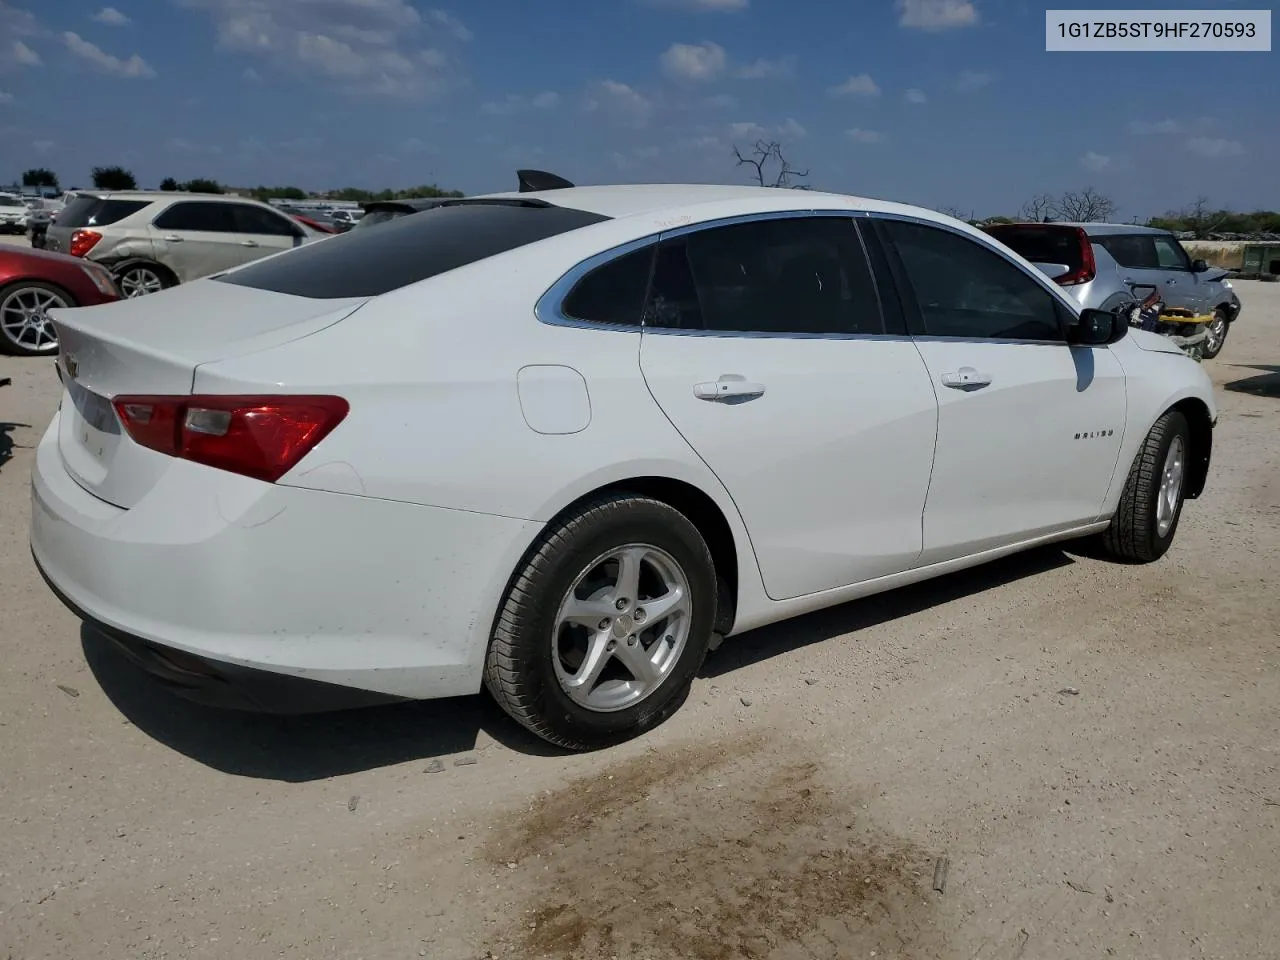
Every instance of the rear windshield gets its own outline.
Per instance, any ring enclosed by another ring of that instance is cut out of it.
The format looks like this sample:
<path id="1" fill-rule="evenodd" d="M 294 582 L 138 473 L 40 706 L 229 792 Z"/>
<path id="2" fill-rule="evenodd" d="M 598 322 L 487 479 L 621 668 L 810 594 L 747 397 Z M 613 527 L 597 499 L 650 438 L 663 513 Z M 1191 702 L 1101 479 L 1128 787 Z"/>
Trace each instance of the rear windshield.
<path id="1" fill-rule="evenodd" d="M 355 223 L 355 228 L 365 228 L 390 221 L 411 214 L 413 210 L 397 208 L 383 208 L 369 210 Z"/>
<path id="2" fill-rule="evenodd" d="M 22 200 L 14 197 L 0 197 L 0 206 L 11 207 L 20 207 L 25 206 Z"/>
<path id="3" fill-rule="evenodd" d="M 459 201 L 389 222 L 376 230 L 354 230 L 248 266 L 216 279 L 223 282 L 310 298 L 333 299 L 376 296 L 525 245 L 609 219 L 600 215 L 554 205 L 533 205 L 526 202 Z"/>
<path id="4" fill-rule="evenodd" d="M 1064 264 L 1074 271 L 1084 266 L 1079 232 L 1075 228 L 1024 226 L 994 226 L 986 229 L 988 233 L 1026 259 L 1036 263 Z"/>
<path id="5" fill-rule="evenodd" d="M 150 201 L 140 200 L 105 199 L 93 196 L 78 196 L 70 201 L 57 216 L 57 226 L 75 228 L 111 225 L 150 205 Z"/>

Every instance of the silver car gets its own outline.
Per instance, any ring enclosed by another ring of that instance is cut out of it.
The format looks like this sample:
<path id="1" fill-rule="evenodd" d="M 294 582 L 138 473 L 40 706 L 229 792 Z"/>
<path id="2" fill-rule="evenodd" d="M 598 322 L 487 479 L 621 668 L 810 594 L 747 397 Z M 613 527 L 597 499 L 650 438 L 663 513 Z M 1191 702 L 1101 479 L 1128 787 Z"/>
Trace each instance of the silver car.
<path id="1" fill-rule="evenodd" d="M 47 229 L 46 248 L 99 262 L 111 270 L 125 298 L 154 293 L 167 287 L 216 274 L 257 259 L 329 236 L 252 199 L 214 194 L 141 191 L 118 192 L 84 191 L 68 196 L 66 205 Z"/>
<path id="2" fill-rule="evenodd" d="M 1071 294 L 1083 307 L 1109 310 L 1144 298 L 1153 288 L 1159 291 L 1166 307 L 1182 307 L 1197 315 L 1215 317 L 1206 326 L 1202 354 L 1207 359 L 1219 355 L 1231 325 L 1240 313 L 1240 302 L 1223 269 L 1210 267 L 1204 260 L 1192 260 L 1176 236 L 1166 230 L 1134 225 L 1099 223 L 1050 223 L 989 224 L 985 231 L 1037 266 Z"/>
<path id="3" fill-rule="evenodd" d="M 0 232 L 7 233 L 24 233 L 26 230 L 29 211 L 27 204 L 19 197 L 11 194 L 0 194 Z"/>

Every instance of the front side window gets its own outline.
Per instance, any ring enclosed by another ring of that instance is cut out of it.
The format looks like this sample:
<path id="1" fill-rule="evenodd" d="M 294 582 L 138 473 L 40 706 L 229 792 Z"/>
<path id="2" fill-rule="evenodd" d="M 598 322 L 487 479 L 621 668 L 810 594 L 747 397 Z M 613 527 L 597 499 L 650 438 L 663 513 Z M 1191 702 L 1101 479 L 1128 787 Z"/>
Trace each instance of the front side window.
<path id="1" fill-rule="evenodd" d="M 1190 260 L 1184 248 L 1174 237 L 1156 236 L 1153 241 L 1158 262 L 1161 268 L 1190 271 Z"/>
<path id="2" fill-rule="evenodd" d="M 154 222 L 154 226 L 162 230 L 231 233 L 239 232 L 235 221 L 231 214 L 231 204 L 223 203 L 190 201 L 175 203 L 159 215 Z"/>
<path id="3" fill-rule="evenodd" d="M 646 326 L 785 335 L 826 334 L 883 334 L 884 328 L 872 275 L 851 217 L 793 217 L 706 228 L 662 243 L 657 257 L 646 315 Z"/>
<path id="4" fill-rule="evenodd" d="M 274 212 L 258 207 L 246 204 L 232 204 L 233 217 L 237 225 L 237 232 L 249 234 L 293 237 L 302 233 L 288 221 Z"/>
<path id="5" fill-rule="evenodd" d="M 973 339 L 1011 339 L 1045 341 L 1063 341 L 1058 307 L 1049 291 L 1004 257 L 957 233 L 922 224 L 888 220 L 883 222 L 884 231 L 899 256 L 908 292 L 913 296 L 927 336 Z"/>

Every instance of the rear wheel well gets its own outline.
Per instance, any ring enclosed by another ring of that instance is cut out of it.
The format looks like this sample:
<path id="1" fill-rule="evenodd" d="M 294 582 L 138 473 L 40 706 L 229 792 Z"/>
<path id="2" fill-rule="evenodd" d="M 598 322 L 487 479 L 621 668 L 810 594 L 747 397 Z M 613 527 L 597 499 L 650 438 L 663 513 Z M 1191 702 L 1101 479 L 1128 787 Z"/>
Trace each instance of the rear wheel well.
<path id="1" fill-rule="evenodd" d="M 123 271 L 136 266 L 144 266 L 152 270 L 168 281 L 170 285 L 177 285 L 179 281 L 177 276 L 171 269 L 156 261 L 143 257 L 128 257 L 119 261 L 110 264 L 108 268 L 114 277 L 118 277 Z"/>
<path id="2" fill-rule="evenodd" d="M 718 587 L 717 608 L 714 632 L 723 636 L 731 629 L 735 618 L 739 584 L 736 546 L 731 528 L 723 513 L 713 499 L 693 485 L 682 481 L 664 477 L 637 477 L 606 485 L 579 498 L 559 512 L 558 517 L 573 513 L 579 504 L 604 494 L 634 494 L 663 502 L 682 513 L 698 530 L 712 555 Z"/>
<path id="3" fill-rule="evenodd" d="M 1196 498 L 1202 493 L 1207 481 L 1208 472 L 1212 451 L 1213 427 L 1208 408 L 1200 399 L 1188 398 L 1179 402 L 1169 409 L 1179 411 L 1185 418 L 1189 426 L 1192 456 L 1185 496 L 1188 500 Z"/>

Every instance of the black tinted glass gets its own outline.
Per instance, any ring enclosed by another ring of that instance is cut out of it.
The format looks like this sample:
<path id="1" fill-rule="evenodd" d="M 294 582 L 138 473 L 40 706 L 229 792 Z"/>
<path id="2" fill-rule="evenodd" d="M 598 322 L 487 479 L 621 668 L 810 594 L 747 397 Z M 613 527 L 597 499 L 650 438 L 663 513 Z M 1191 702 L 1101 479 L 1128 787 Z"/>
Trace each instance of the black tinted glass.
<path id="1" fill-rule="evenodd" d="M 76 228 L 111 225 L 147 207 L 151 201 L 139 200 L 106 200 L 93 196 L 78 196 L 70 201 L 57 215 L 57 226 Z"/>
<path id="2" fill-rule="evenodd" d="M 799 217 L 766 220 L 693 232 L 686 238 L 689 261 L 706 330 L 800 334 L 879 334 L 884 332 L 873 280 L 852 220 L 844 217 Z"/>
<path id="3" fill-rule="evenodd" d="M 154 220 L 154 226 L 164 230 L 179 230 L 232 233 L 239 231 L 232 214 L 232 204 L 223 203 L 197 202 L 177 202 L 165 210 Z"/>
<path id="4" fill-rule="evenodd" d="M 650 289 L 644 312 L 644 325 L 654 327 L 699 330 L 704 329 L 703 318 L 697 292 L 689 265 L 685 240 L 681 238 L 661 243 L 655 258 Z"/>
<path id="5" fill-rule="evenodd" d="M 1029 261 L 1040 263 L 1063 264 L 1075 271 L 1083 267 L 1083 254 L 1079 232 L 1074 228 L 1034 227 L 998 227 L 988 228 L 988 232 L 995 238 Z"/>
<path id="6" fill-rule="evenodd" d="M 222 277 L 218 281 L 306 297 L 326 299 L 376 296 L 546 238 L 610 219 L 598 214 L 563 207 L 501 202 L 464 201 L 393 220 L 376 230 L 356 230 L 302 247 L 285 256 L 266 259 Z"/>
<path id="7" fill-rule="evenodd" d="M 376 209 L 366 212 L 361 219 L 357 221 L 353 229 L 366 228 L 391 221 L 409 214 L 413 211 L 397 209 Z"/>
<path id="8" fill-rule="evenodd" d="M 1115 236 L 1095 238 L 1095 242 L 1104 248 L 1120 266 L 1138 269 L 1158 269 L 1160 265 L 1153 237 L 1149 235 L 1119 235 Z"/>
<path id="9" fill-rule="evenodd" d="M 297 236 L 300 232 L 289 221 L 273 212 L 258 207 L 246 205 L 231 205 L 238 232 L 252 234 L 275 236 Z"/>
<path id="10" fill-rule="evenodd" d="M 578 282 L 564 302 L 562 309 L 567 317 L 605 324 L 640 325 L 655 249 L 649 246 L 617 258 L 597 268 Z"/>
<path id="11" fill-rule="evenodd" d="M 907 284 L 922 318 L 926 335 L 972 339 L 994 338 L 1059 341 L 1063 338 L 1053 295 L 1014 264 L 971 239 L 938 228 L 891 220 L 884 225 L 905 271 Z"/>

